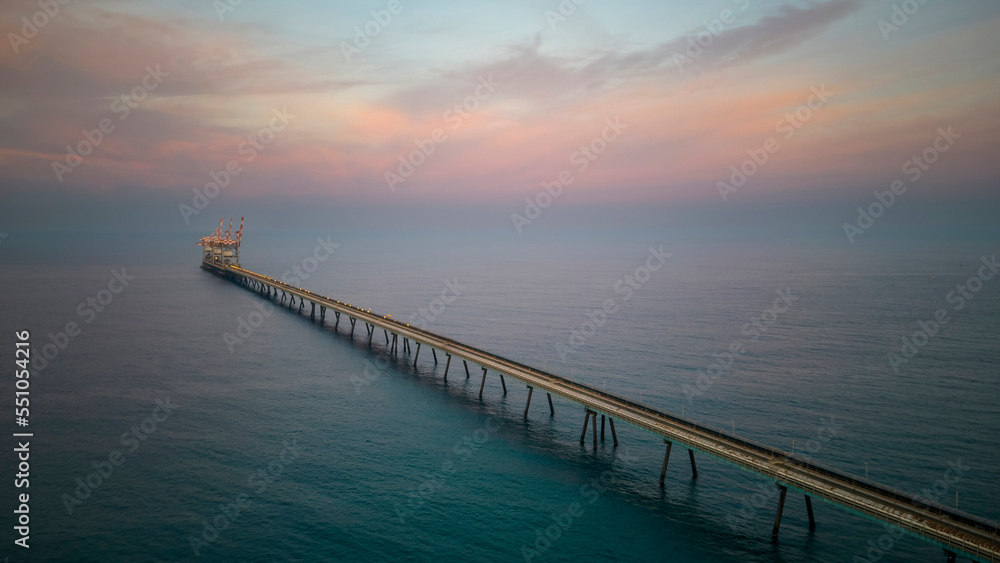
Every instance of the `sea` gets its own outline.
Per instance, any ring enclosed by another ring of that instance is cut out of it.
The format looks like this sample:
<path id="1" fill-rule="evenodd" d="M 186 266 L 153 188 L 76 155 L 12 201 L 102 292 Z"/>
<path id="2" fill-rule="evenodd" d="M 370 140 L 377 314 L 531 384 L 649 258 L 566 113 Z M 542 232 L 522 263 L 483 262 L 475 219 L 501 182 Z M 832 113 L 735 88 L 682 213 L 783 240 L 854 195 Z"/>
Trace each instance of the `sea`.
<path id="1" fill-rule="evenodd" d="M 26 331 L 32 354 L 26 426 L 15 425 L 16 377 L 4 376 L 3 533 L 5 561 L 346 561 L 897 562 L 946 560 L 943 549 L 831 504 L 814 499 L 815 529 L 810 532 L 803 495 L 789 491 L 777 541 L 771 538 L 778 496 L 773 482 L 695 452 L 696 478 L 684 447 L 673 447 L 663 486 L 658 481 L 665 450 L 662 439 L 621 421 L 593 448 L 590 428 L 581 446 L 584 409 L 561 398 L 535 393 L 525 420 L 526 385 L 488 372 L 481 400 L 482 369 L 453 359 L 445 380 L 446 356 L 428 349 L 390 356 L 382 330 L 369 336 L 363 324 L 290 308 L 200 269 L 201 249 L 192 233 L 12 233 L 0 242 L 0 358 L 13 370 L 19 332 Z M 707 238 L 668 230 L 582 231 L 536 234 L 472 232 L 343 232 L 334 227 L 321 232 L 249 231 L 242 241 L 242 267 L 675 414 L 992 521 L 1000 518 L 1000 279 L 987 265 L 1000 251 L 1000 237 L 857 240 L 756 235 Z M 29 457 L 19 488 L 17 448 Z"/>

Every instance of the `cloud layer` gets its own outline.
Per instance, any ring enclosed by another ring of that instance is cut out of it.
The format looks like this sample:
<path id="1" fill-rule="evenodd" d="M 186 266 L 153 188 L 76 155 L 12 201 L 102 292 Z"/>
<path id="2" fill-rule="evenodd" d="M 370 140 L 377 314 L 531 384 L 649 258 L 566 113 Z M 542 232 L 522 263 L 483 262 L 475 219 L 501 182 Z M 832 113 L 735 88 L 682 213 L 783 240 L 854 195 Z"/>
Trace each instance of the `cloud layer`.
<path id="1" fill-rule="evenodd" d="M 995 185 L 999 173 L 991 150 L 1000 138 L 999 126 L 983 115 L 998 115 L 996 39 L 1000 34 L 996 9 L 954 7 L 950 18 L 937 20 L 930 4 L 886 40 L 878 26 L 892 11 L 853 0 L 771 3 L 759 6 L 741 0 L 718 9 L 687 5 L 685 13 L 704 11 L 703 17 L 669 36 L 638 35 L 596 12 L 549 27 L 544 17 L 513 30 L 490 29 L 488 15 L 478 24 L 493 32 L 473 42 L 446 10 L 409 8 L 372 38 L 361 54 L 349 62 L 342 54 L 344 42 L 353 43 L 354 26 L 342 25 L 334 35 L 296 33 L 281 11 L 266 13 L 246 4 L 223 19 L 202 7 L 137 6 L 112 0 L 68 4 L 54 17 L 40 18 L 35 2 L 7 2 L 0 11 L 8 42 L 0 51 L 0 191 L 32 185 L 95 195 L 135 187 L 188 194 L 236 159 L 243 169 L 230 190 L 245 198 L 300 194 L 354 201 L 520 201 L 568 169 L 577 202 L 718 201 L 717 185 L 770 138 L 781 144 L 742 193 L 834 198 L 880 187 L 900 173 L 901 164 L 933 141 L 937 127 L 952 126 L 963 135 L 961 144 L 929 174 L 927 191 L 979 197 Z M 367 9 L 294 4 L 286 15 L 300 17 L 303 9 L 326 10 L 331 20 L 365 21 Z M 108 121 L 114 126 L 79 164 L 73 156 Z M 628 126 L 613 142 L 600 140 L 610 118 Z M 280 132 L 269 128 L 276 109 L 295 116 Z M 833 93 L 829 100 L 804 111 L 819 86 Z M 31 38 L 22 18 L 48 19 Z M 406 159 L 413 170 L 391 189 L 386 175 L 407 173 Z M 71 170 L 60 175 L 52 163 L 63 163 Z M 448 56 L 428 56 L 428 44 Z M 162 79 L 150 82 L 151 68 Z"/>

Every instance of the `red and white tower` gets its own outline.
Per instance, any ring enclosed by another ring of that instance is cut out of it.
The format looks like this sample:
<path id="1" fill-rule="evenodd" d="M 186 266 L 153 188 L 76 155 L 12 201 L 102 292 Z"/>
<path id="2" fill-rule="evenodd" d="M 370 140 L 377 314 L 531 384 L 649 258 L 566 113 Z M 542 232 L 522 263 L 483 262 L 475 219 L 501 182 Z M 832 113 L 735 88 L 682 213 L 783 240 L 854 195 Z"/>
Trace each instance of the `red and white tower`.
<path id="1" fill-rule="evenodd" d="M 232 229 L 233 219 L 231 218 L 229 227 L 223 236 L 222 229 L 225 220 L 221 218 L 219 225 L 211 235 L 201 238 L 197 245 L 203 246 L 203 261 L 224 265 L 234 265 L 239 266 L 239 249 L 241 242 L 244 219 L 242 216 L 239 229 L 235 234 L 234 240 Z"/>

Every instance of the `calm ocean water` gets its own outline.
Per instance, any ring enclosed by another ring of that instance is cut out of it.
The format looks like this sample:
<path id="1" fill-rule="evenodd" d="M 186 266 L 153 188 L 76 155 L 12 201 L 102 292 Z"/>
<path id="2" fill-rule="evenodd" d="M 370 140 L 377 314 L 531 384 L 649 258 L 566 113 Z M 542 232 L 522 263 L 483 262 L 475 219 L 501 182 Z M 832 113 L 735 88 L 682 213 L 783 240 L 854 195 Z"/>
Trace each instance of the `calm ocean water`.
<path id="1" fill-rule="evenodd" d="M 381 332 L 369 344 L 364 330 L 319 323 L 279 308 L 269 311 L 261 298 L 199 269 L 199 249 L 191 236 L 43 236 L 11 234 L 0 247 L 2 290 L 0 357 L 11 362 L 15 330 L 30 329 L 36 352 L 53 339 L 65 345 L 31 380 L 31 551 L 13 547 L 9 512 L 3 551 L 13 561 L 535 561 L 824 562 L 864 560 L 886 532 L 881 526 L 828 504 L 814 503 L 818 529 L 809 534 L 802 496 L 789 494 L 779 542 L 769 541 L 776 500 L 767 482 L 698 454 L 698 477 L 693 481 L 685 451 L 674 449 L 664 489 L 657 484 L 664 445 L 653 436 L 621 423 L 619 448 L 579 446 L 583 409 L 556 398 L 553 418 L 542 395 L 534 395 L 528 422 L 521 420 L 527 389 L 509 379 L 507 396 L 492 373 L 480 402 L 478 368 L 466 379 L 460 363 L 452 365 L 447 383 L 430 353 L 390 358 Z M 932 490 L 952 464 L 967 468 L 957 483 L 936 495 L 945 504 L 1000 521 L 1000 277 L 986 282 L 960 310 L 946 296 L 1000 249 L 1000 240 L 892 243 L 761 239 L 703 241 L 669 232 L 535 236 L 392 234 L 353 237 L 333 230 L 320 233 L 250 233 L 244 240 L 243 267 L 278 278 L 296 266 L 312 270 L 318 236 L 340 245 L 298 284 L 315 292 L 403 319 L 494 352 L 777 447 L 805 451 L 819 462 L 909 491 Z M 886 357 L 943 308 L 950 320 L 896 374 Z M 881 561 L 944 561 L 941 549 L 906 536 L 879 555 Z M 709 385 L 697 386 L 698 376 L 737 340 L 745 351 Z M 791 304 L 774 318 L 764 313 L 756 341 L 744 327 L 772 306 L 780 291 L 789 291 Z M 656 272 L 628 281 L 660 245 L 671 256 Z M 100 293 L 123 267 L 132 279 L 120 294 Z M 584 323 L 609 299 L 615 307 L 593 332 Z M 70 321 L 81 325 L 80 334 L 64 340 L 59 334 Z M 12 453 L 0 457 L 7 480 L 14 473 Z M 87 298 L 113 298 L 92 314 Z M 0 392 L 5 405 L 13 396 L 12 377 Z M 15 490 L 8 480 L 3 507 L 11 506 Z M 242 339 L 227 346 L 226 332 Z"/>

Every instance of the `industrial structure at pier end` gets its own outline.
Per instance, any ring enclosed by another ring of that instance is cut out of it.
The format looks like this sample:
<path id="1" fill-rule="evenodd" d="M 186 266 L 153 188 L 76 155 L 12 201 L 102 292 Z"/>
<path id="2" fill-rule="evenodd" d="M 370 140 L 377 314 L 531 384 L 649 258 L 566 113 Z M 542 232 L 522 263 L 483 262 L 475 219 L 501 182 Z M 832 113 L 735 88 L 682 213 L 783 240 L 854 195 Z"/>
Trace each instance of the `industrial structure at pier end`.
<path id="1" fill-rule="evenodd" d="M 663 485 L 673 444 L 688 449 L 692 479 L 696 479 L 695 451 L 773 482 L 779 491 L 771 537 L 777 539 L 788 490 L 803 495 L 811 534 L 818 528 L 811 507 L 814 498 L 884 524 L 943 548 L 942 560 L 954 561 L 958 554 L 981 562 L 1000 563 L 1000 532 L 996 523 L 920 497 L 820 464 L 788 452 L 743 438 L 575 381 L 531 367 L 435 333 L 402 323 L 367 308 L 363 309 L 242 268 L 239 257 L 243 228 L 243 218 L 237 233 L 232 233 L 233 219 L 223 235 L 223 219 L 213 233 L 196 243 L 203 247 L 202 268 L 301 315 L 309 304 L 309 317 L 322 326 L 329 310 L 335 315 L 334 333 L 354 341 L 357 320 L 365 322 L 366 334 L 360 337 L 371 347 L 377 346 L 390 355 L 412 361 L 416 367 L 422 345 L 430 348 L 434 364 L 438 363 L 437 350 L 445 355 L 443 378 L 447 380 L 452 359 L 461 360 L 467 380 L 470 376 L 469 363 L 476 365 L 483 371 L 478 396 L 482 400 L 488 371 L 497 373 L 505 396 L 507 392 L 505 376 L 522 382 L 529 389 L 523 416 L 527 420 L 533 391 L 538 388 L 547 395 L 550 416 L 555 416 L 553 394 L 585 411 L 580 443 L 584 447 L 589 425 L 595 451 L 598 447 L 597 418 L 601 419 L 600 440 L 604 442 L 606 421 L 609 425 L 614 446 L 618 446 L 615 420 L 662 438 L 666 447 L 658 482 Z M 350 323 L 349 332 L 338 329 L 342 314 Z M 373 337 L 378 329 L 383 330 L 384 344 Z"/>
<path id="2" fill-rule="evenodd" d="M 203 262 L 225 266 L 232 265 L 239 266 L 239 252 L 242 236 L 244 219 L 242 216 L 239 229 L 235 234 L 236 238 L 232 238 L 232 230 L 233 222 L 232 217 L 224 237 L 221 231 L 225 220 L 221 217 L 219 225 L 211 235 L 202 238 L 196 244 L 203 247 Z"/>

